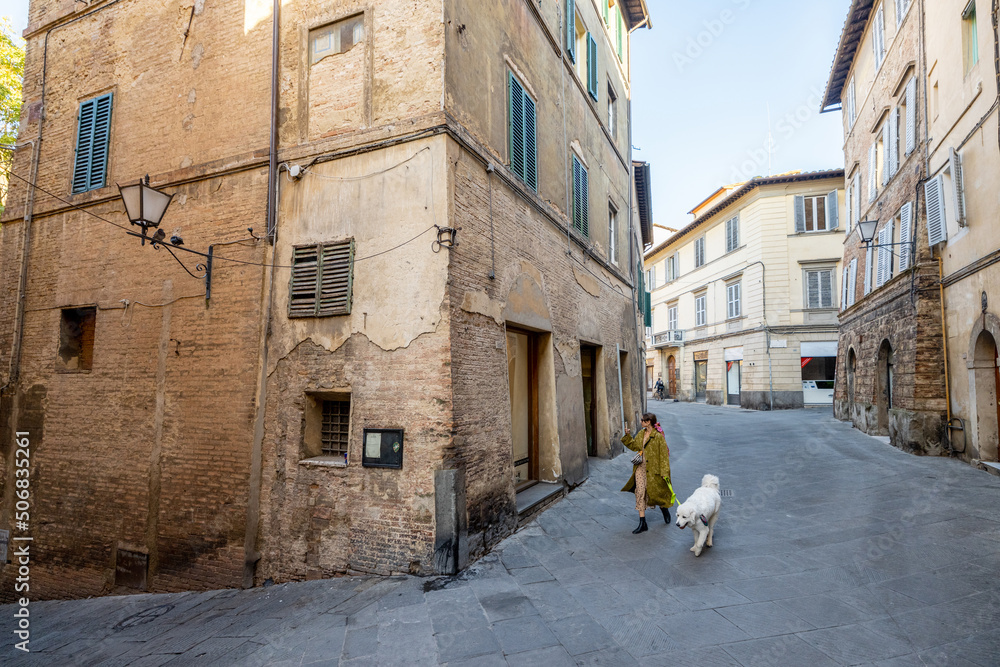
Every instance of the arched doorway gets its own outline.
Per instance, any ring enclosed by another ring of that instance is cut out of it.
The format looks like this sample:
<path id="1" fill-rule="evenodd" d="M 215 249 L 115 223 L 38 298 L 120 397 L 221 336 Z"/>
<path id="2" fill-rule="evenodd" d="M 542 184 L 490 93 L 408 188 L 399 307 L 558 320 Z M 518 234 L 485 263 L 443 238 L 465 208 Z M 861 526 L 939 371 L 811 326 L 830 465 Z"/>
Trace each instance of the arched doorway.
<path id="1" fill-rule="evenodd" d="M 848 352 L 847 363 L 847 394 L 848 410 L 853 412 L 853 406 L 855 402 L 855 388 L 856 366 L 856 355 L 854 349 L 850 348 Z"/>
<path id="2" fill-rule="evenodd" d="M 983 329 L 977 337 L 974 349 L 974 360 L 972 366 L 976 408 L 976 435 L 980 459 L 994 461 L 998 461 L 998 440 L 1000 440 L 1000 415 L 998 415 L 998 393 L 1000 393 L 1000 368 L 998 368 L 998 349 L 993 334 Z"/>
<path id="3" fill-rule="evenodd" d="M 676 366 L 676 360 L 674 355 L 670 355 L 667 360 L 667 386 L 668 396 L 672 398 L 676 398 L 677 389 Z"/>
<path id="4" fill-rule="evenodd" d="M 877 377 L 876 386 L 876 400 L 878 411 L 878 431 L 880 435 L 889 435 L 889 412 L 893 406 L 894 368 L 894 355 L 892 347 L 888 340 L 884 340 L 879 348 L 876 370 Z"/>

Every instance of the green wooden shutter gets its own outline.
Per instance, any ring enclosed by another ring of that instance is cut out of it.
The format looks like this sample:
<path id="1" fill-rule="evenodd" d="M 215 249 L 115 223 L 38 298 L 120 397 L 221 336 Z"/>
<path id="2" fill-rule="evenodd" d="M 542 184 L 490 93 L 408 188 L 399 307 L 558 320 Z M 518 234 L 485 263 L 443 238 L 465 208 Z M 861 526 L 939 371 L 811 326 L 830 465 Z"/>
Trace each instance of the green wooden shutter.
<path id="1" fill-rule="evenodd" d="M 608 0 L 599 0 L 602 8 L 602 14 L 605 25 L 609 25 L 609 7 Z"/>
<path id="2" fill-rule="evenodd" d="M 588 82 L 588 91 L 592 98 L 596 101 L 598 100 L 598 78 L 597 47 L 596 42 L 589 32 L 587 34 L 587 60 Z"/>
<path id="3" fill-rule="evenodd" d="M 509 92 L 510 118 L 509 122 L 510 142 L 510 165 L 513 172 L 524 179 L 525 148 L 524 141 L 524 94 L 523 89 L 512 73 L 508 73 L 509 81 Z"/>
<path id="4" fill-rule="evenodd" d="M 524 182 L 537 192 L 537 156 L 536 133 L 536 110 L 534 101 L 525 93 L 523 98 L 524 120 L 523 128 L 524 146 Z"/>
<path id="5" fill-rule="evenodd" d="M 566 50 L 571 60 L 575 63 L 575 41 L 576 37 L 575 28 L 575 0 L 566 0 L 566 9 L 565 22 L 566 32 L 565 36 L 566 40 Z"/>
<path id="6" fill-rule="evenodd" d="M 580 181 L 580 172 L 582 168 L 577 158 L 573 155 L 572 162 L 572 205 L 571 218 L 573 227 L 580 230 L 581 220 Z"/>
<path id="7" fill-rule="evenodd" d="M 617 29 L 617 53 L 619 60 L 623 60 L 623 40 L 625 28 L 624 21 L 620 11 L 616 5 Z"/>
<path id="8" fill-rule="evenodd" d="M 354 238 L 334 243 L 294 247 L 293 251 L 289 306 L 289 317 L 320 317 L 350 314 L 353 288 L 353 265 L 355 250 Z"/>
<path id="9" fill-rule="evenodd" d="M 112 105 L 112 93 L 83 102 L 80 106 L 78 118 L 78 128 L 72 187 L 72 192 L 77 193 L 104 187 L 106 179 Z"/>
<path id="10" fill-rule="evenodd" d="M 572 159 L 573 177 L 573 198 L 572 225 L 583 235 L 589 237 L 589 216 L 588 175 L 587 171 L 574 155 Z"/>
<path id="11" fill-rule="evenodd" d="M 584 236 L 589 237 L 589 193 L 588 172 L 581 164 L 581 189 L 582 215 L 581 230 Z"/>

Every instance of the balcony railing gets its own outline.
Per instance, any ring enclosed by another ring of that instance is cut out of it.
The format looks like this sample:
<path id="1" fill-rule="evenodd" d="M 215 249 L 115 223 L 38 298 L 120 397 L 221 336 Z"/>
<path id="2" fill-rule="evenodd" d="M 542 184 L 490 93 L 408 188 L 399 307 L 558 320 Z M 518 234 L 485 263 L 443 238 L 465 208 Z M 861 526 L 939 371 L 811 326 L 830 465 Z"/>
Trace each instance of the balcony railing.
<path id="1" fill-rule="evenodd" d="M 657 347 L 666 346 L 666 347 L 678 345 L 684 343 L 684 330 L 670 330 L 653 335 L 653 345 Z"/>

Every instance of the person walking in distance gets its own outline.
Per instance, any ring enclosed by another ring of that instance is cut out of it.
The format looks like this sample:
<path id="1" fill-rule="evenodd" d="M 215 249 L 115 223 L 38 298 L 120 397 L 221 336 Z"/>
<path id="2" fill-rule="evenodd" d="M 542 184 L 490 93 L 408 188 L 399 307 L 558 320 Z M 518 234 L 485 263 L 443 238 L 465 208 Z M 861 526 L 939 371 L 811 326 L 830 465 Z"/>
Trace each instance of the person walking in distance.
<path id="1" fill-rule="evenodd" d="M 631 532 L 637 534 L 648 530 L 645 514 L 647 508 L 659 506 L 666 523 L 671 524 L 669 508 L 676 502 L 676 497 L 672 488 L 670 475 L 669 452 L 662 429 L 654 414 L 646 413 L 641 418 L 641 429 L 635 438 L 631 435 L 629 425 L 625 423 L 625 434 L 621 440 L 624 446 L 639 453 L 633 458 L 633 474 L 627 484 L 622 488 L 622 492 L 634 492 L 640 519 L 638 527 Z"/>

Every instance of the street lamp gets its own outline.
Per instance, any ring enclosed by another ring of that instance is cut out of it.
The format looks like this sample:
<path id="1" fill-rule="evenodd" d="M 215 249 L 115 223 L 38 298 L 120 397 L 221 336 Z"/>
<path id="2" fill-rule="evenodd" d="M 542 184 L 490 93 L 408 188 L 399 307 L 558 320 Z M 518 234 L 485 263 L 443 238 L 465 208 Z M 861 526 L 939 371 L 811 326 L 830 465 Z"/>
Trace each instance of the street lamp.
<path id="1" fill-rule="evenodd" d="M 147 237 L 147 229 L 158 227 L 173 196 L 155 189 L 149 186 L 149 176 L 147 175 L 136 184 L 125 186 L 118 185 L 126 210 L 127 216 L 132 224 L 140 226 L 142 231 L 141 237 L 143 246 Z"/>
<path id="2" fill-rule="evenodd" d="M 870 245 L 874 239 L 876 229 L 878 225 L 878 220 L 866 220 L 858 223 L 859 234 L 866 245 Z"/>

